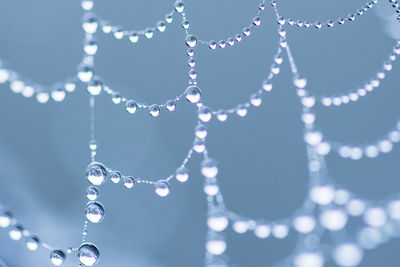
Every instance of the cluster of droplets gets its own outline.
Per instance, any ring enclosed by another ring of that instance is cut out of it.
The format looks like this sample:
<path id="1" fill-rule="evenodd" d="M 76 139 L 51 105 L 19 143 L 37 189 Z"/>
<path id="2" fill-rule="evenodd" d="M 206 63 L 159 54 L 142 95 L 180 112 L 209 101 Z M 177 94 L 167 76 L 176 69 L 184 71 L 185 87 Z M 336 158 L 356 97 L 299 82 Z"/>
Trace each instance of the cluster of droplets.
<path id="1" fill-rule="evenodd" d="M 163 19 L 158 21 L 155 26 L 146 28 L 142 30 L 128 30 L 121 26 L 115 26 L 111 24 L 105 20 L 99 18 L 97 19 L 103 33 L 107 34 L 111 34 L 116 40 L 127 39 L 134 44 L 138 42 L 142 39 L 149 39 L 153 38 L 156 33 L 162 33 L 166 31 L 167 25 L 172 23 L 173 21 L 174 14 L 182 14 L 184 9 L 184 3 L 181 1 L 177 1 L 174 5 L 172 11 L 166 14 Z M 84 9 L 88 11 L 92 10 L 93 4 Z M 182 22 L 182 27 L 186 29 L 187 26 L 185 26 L 187 23 Z"/>
<path id="2" fill-rule="evenodd" d="M 284 25 L 286 24 L 290 26 L 296 26 L 300 28 L 312 28 L 317 29 L 328 28 L 328 29 L 333 27 L 336 25 L 343 25 L 346 21 L 351 22 L 356 20 L 356 18 L 364 14 L 370 9 L 374 7 L 378 2 L 378 0 L 373 0 L 368 2 L 362 7 L 358 10 L 350 14 L 346 17 L 342 17 L 337 19 L 331 19 L 324 22 L 318 21 L 312 22 L 305 20 L 298 20 L 291 18 L 277 17 L 277 21 L 279 25 Z M 272 1 L 271 3 L 273 7 L 277 7 L 277 1 Z"/>
<path id="3" fill-rule="evenodd" d="M 4 62 L 0 61 L 0 84 L 8 83 L 10 88 L 12 92 L 16 93 L 28 98 L 35 97 L 39 103 L 47 103 L 51 99 L 56 102 L 62 102 L 65 98 L 67 93 L 72 93 L 76 88 L 76 78 L 70 78 L 63 82 L 58 82 L 51 86 L 50 87 L 36 84 L 28 79 L 26 79 L 20 74 L 6 67 Z"/>
<path id="4" fill-rule="evenodd" d="M 318 100 L 319 104 L 320 103 L 324 106 L 328 107 L 333 106 L 339 106 L 345 104 L 352 103 L 358 101 L 361 97 L 365 96 L 370 92 L 379 87 L 382 81 L 393 68 L 393 64 L 396 60 L 400 54 L 400 41 L 397 41 L 395 45 L 391 54 L 390 55 L 388 60 L 383 63 L 382 68 L 378 71 L 374 77 L 373 77 L 366 83 L 361 87 L 356 90 L 350 92 L 345 94 L 333 96 L 314 97 Z"/>
<path id="5" fill-rule="evenodd" d="M 252 27 L 260 26 L 261 24 L 261 17 L 260 19 L 261 12 L 265 10 L 265 0 L 264 0 L 260 3 L 258 7 L 258 11 L 256 15 L 252 20 L 250 25 L 243 28 L 241 32 L 236 34 L 235 35 L 224 40 L 214 41 L 216 40 L 207 41 L 199 40 L 199 43 L 203 45 L 207 45 L 210 50 L 214 50 L 218 48 L 222 49 L 227 47 L 231 47 L 239 43 L 243 40 L 243 38 L 249 37 L 251 34 Z"/>

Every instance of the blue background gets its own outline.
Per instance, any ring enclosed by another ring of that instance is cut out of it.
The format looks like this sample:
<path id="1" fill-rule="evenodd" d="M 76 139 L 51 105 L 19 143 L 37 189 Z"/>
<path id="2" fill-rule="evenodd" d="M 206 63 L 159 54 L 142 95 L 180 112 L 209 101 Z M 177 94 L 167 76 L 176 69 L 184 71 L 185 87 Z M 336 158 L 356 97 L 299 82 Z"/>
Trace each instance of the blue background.
<path id="1" fill-rule="evenodd" d="M 82 85 L 61 104 L 51 101 L 44 105 L 14 94 L 4 85 L 0 85 L 0 201 L 13 209 L 15 216 L 33 232 L 55 247 L 80 246 L 86 186 L 85 169 L 88 162 L 89 118 L 88 95 Z M 273 219 L 287 217 L 302 203 L 307 193 L 308 182 L 307 165 L 300 118 L 301 107 L 292 85 L 289 67 L 285 57 L 281 72 L 276 80 L 273 91 L 265 97 L 260 108 L 251 108 L 246 118 L 230 117 L 226 123 L 209 122 L 208 152 L 221 163 L 219 180 L 228 207 L 236 212 L 257 218 Z M 101 262 L 96 266 L 203 266 L 206 226 L 206 202 L 202 191 L 203 179 L 199 174 L 200 155 L 195 155 L 188 165 L 192 175 L 186 184 L 173 181 L 171 193 L 167 198 L 156 197 L 151 186 L 140 185 L 131 190 L 109 183 L 102 187 L 99 199 L 106 207 L 106 216 L 100 224 L 90 226 L 87 240 L 97 244 L 101 252 Z M 74 74 L 82 55 L 81 46 L 83 35 L 80 25 L 81 10 L 79 2 L 58 0 L 12 1 L 0 1 L 0 56 L 14 69 L 39 83 L 50 84 Z M 99 146 L 97 159 L 112 168 L 134 176 L 163 177 L 173 173 L 191 146 L 196 118 L 195 107 L 183 101 L 179 102 L 176 111 L 152 119 L 144 110 L 134 115 L 127 114 L 121 106 L 114 105 L 106 94 L 96 98 L 96 133 Z M 289 42 L 301 73 L 308 77 L 309 89 L 316 94 L 345 93 L 360 86 L 376 73 L 389 54 L 394 43 L 388 32 L 388 24 L 377 16 L 389 18 L 388 3 L 384 1 L 377 5 L 381 12 L 371 10 L 354 22 L 329 30 L 287 28 Z M 185 45 L 179 17 L 175 16 L 165 33 L 155 35 L 153 39 L 134 44 L 97 33 L 100 45 L 96 60 L 96 71 L 113 89 L 140 101 L 160 103 L 182 92 L 187 86 Z M 268 4 L 262 15 L 262 25 L 254 29 L 251 36 L 235 47 L 213 51 L 203 46 L 196 50 L 200 85 L 205 103 L 214 108 L 228 108 L 246 100 L 250 94 L 257 90 L 268 73 L 278 41 L 273 13 Z M 399 116 L 400 83 L 399 64 L 395 63 L 392 71 L 379 88 L 355 104 L 330 109 L 316 108 L 318 125 L 325 135 L 333 139 L 357 144 L 376 139 L 393 127 Z M 333 154 L 327 157 L 328 169 L 338 183 L 365 198 L 379 200 L 399 191 L 399 148 L 395 147 L 392 153 L 375 159 L 345 160 Z M 241 31 L 257 12 L 258 1 L 186 0 L 186 12 L 193 32 L 200 40 L 225 39 Z M 296 236 L 293 232 L 284 240 L 258 240 L 253 234 L 237 235 L 228 230 L 228 254 L 234 266 L 269 266 L 288 255 L 294 248 Z M 111 1 L 96 1 L 94 11 L 102 17 L 126 28 L 141 29 L 153 25 L 171 10 L 173 2 L 152 0 L 142 1 L 115 0 Z M 280 12 L 282 16 L 322 21 L 347 15 L 361 7 L 365 1 L 332 1 L 309 0 L 280 2 Z M 7 231 L 0 229 L 0 256 L 10 267 L 25 266 L 51 266 L 47 249 L 29 252 L 23 242 L 9 240 Z M 400 240 L 393 240 L 375 250 L 366 252 L 361 266 L 398 266 Z M 78 266 L 74 255 L 68 257 L 64 266 Z"/>

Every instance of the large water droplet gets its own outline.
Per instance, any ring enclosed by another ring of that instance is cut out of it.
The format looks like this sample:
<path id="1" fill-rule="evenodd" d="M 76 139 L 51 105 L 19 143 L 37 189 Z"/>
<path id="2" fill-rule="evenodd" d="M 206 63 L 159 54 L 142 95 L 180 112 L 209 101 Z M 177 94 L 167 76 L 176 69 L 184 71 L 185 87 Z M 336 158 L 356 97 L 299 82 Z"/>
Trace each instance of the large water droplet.
<path id="1" fill-rule="evenodd" d="M 93 223 L 99 223 L 104 217 L 104 215 L 105 211 L 103 206 L 98 202 L 92 202 L 88 203 L 85 209 L 85 215 L 88 220 Z"/>
<path id="2" fill-rule="evenodd" d="M 193 35 L 189 35 L 185 38 L 185 42 L 187 46 L 192 48 L 196 46 L 197 42 L 197 38 Z"/>
<path id="3" fill-rule="evenodd" d="M 98 261 L 99 259 L 100 253 L 96 246 L 93 244 L 87 243 L 83 243 L 78 250 L 78 258 L 80 262 L 81 263 L 86 266 L 91 266 L 95 265 Z"/>
<path id="4" fill-rule="evenodd" d="M 218 163 L 213 159 L 209 158 L 202 160 L 201 169 L 201 173 L 207 178 L 214 178 L 217 176 L 218 172 Z"/>
<path id="5" fill-rule="evenodd" d="M 50 260 L 52 264 L 57 266 L 61 265 L 64 261 L 66 257 L 66 254 L 61 250 L 53 250 L 50 255 Z"/>
<path id="6" fill-rule="evenodd" d="M 159 180 L 159 181 L 155 183 L 155 190 L 156 194 L 162 197 L 164 197 L 168 195 L 170 191 L 170 186 L 168 182 L 164 180 Z"/>
<path id="7" fill-rule="evenodd" d="M 188 86 L 185 92 L 185 96 L 188 101 L 192 103 L 196 103 L 200 101 L 201 97 L 201 93 L 200 88 L 199 88 L 196 86 Z"/>
<path id="8" fill-rule="evenodd" d="M 88 181 L 94 185 L 99 185 L 103 184 L 107 175 L 107 171 L 104 165 L 100 163 L 96 162 L 92 162 L 87 168 L 87 177 Z"/>

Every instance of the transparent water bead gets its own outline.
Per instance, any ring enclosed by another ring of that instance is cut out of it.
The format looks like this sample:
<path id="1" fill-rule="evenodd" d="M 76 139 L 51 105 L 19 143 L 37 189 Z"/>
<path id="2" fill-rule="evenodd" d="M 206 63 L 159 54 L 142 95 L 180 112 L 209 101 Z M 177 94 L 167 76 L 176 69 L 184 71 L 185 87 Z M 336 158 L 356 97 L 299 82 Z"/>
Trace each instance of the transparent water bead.
<path id="1" fill-rule="evenodd" d="M 154 104 L 150 106 L 149 109 L 149 114 L 153 117 L 158 117 L 160 115 L 160 111 L 161 111 L 159 106 Z"/>
<path id="2" fill-rule="evenodd" d="M 54 101 L 57 102 L 61 102 L 65 99 L 66 93 L 63 89 L 64 88 L 57 87 L 59 88 L 57 88 L 51 92 L 51 96 Z"/>
<path id="3" fill-rule="evenodd" d="M 323 267 L 324 265 L 324 258 L 321 254 L 314 252 L 305 252 L 297 255 L 294 260 L 294 266 L 297 267 Z"/>
<path id="4" fill-rule="evenodd" d="M 78 79 L 83 82 L 88 82 L 92 79 L 93 75 L 93 67 L 86 64 L 82 64 L 78 66 L 77 75 Z"/>
<path id="5" fill-rule="evenodd" d="M 200 101 L 201 97 L 201 89 L 196 86 L 189 86 L 185 91 L 185 96 L 187 100 L 191 103 L 198 103 Z"/>
<path id="6" fill-rule="evenodd" d="M 21 239 L 23 235 L 24 228 L 21 225 L 17 224 L 12 227 L 9 232 L 9 236 L 11 239 L 16 241 Z"/>
<path id="7" fill-rule="evenodd" d="M 197 71 L 194 69 L 190 69 L 190 72 L 189 70 L 188 75 L 191 80 L 195 80 L 197 77 Z"/>
<path id="8" fill-rule="evenodd" d="M 217 42 L 213 40 L 209 42 L 208 47 L 212 50 L 216 49 L 217 45 Z"/>
<path id="9" fill-rule="evenodd" d="M 319 186 L 315 186 L 310 189 L 310 193 L 309 195 L 311 200 L 316 203 L 320 205 L 327 205 L 333 201 L 336 193 L 335 188 L 329 185 L 321 185 Z"/>
<path id="10" fill-rule="evenodd" d="M 103 85 L 103 82 L 101 78 L 96 76 L 94 76 L 88 84 L 87 89 L 90 95 L 95 96 L 99 95 L 101 93 Z"/>
<path id="11" fill-rule="evenodd" d="M 144 35 L 147 39 L 151 39 L 153 37 L 154 33 L 154 29 L 150 28 L 147 28 L 144 33 Z"/>
<path id="12" fill-rule="evenodd" d="M 132 43 L 137 43 L 139 40 L 139 35 L 135 32 L 131 33 L 128 37 L 129 41 Z"/>
<path id="13" fill-rule="evenodd" d="M 168 100 L 165 105 L 166 110 L 169 111 L 174 111 L 176 108 L 176 102 L 172 100 Z"/>
<path id="14" fill-rule="evenodd" d="M 355 244 L 351 243 L 346 243 L 338 245 L 334 250 L 333 255 L 333 257 L 334 261 L 340 266 L 347 267 L 351 267 L 358 266 L 360 263 L 363 257 L 363 252 L 360 247 Z"/>
<path id="15" fill-rule="evenodd" d="M 294 219 L 293 224 L 294 227 L 298 232 L 303 233 L 309 233 L 315 229 L 316 223 L 315 219 L 311 216 L 307 216 L 303 215 L 305 216 L 299 216 Z"/>
<path id="16" fill-rule="evenodd" d="M 132 188 L 133 188 L 133 187 L 135 183 L 135 179 L 133 177 L 129 176 L 125 177 L 125 178 L 123 182 L 124 186 L 129 189 Z"/>
<path id="17" fill-rule="evenodd" d="M 26 240 L 26 247 L 31 251 L 36 251 L 39 246 L 40 242 L 38 237 L 36 236 L 29 236 Z"/>
<path id="18" fill-rule="evenodd" d="M 115 184 L 120 182 L 122 178 L 122 176 L 120 172 L 116 171 L 112 171 L 110 174 L 110 179 L 114 184 L 115 182 Z"/>
<path id="19" fill-rule="evenodd" d="M 224 231 L 227 227 L 229 223 L 229 220 L 222 209 L 216 208 L 212 210 L 211 210 L 208 216 L 207 223 L 208 227 L 212 230 L 218 232 Z"/>
<path id="20" fill-rule="evenodd" d="M 82 10 L 83 9 L 87 11 L 91 10 L 92 9 L 94 4 L 92 0 L 83 0 L 81 3 Z"/>
<path id="21" fill-rule="evenodd" d="M 187 35 L 185 39 L 185 42 L 187 46 L 192 48 L 196 46 L 197 42 L 197 38 L 193 35 Z"/>
<path id="22" fill-rule="evenodd" d="M 89 202 L 86 207 L 85 210 L 85 215 L 88 220 L 93 223 L 98 223 L 104 218 L 104 214 L 105 212 L 104 207 L 98 202 Z"/>
<path id="23" fill-rule="evenodd" d="M 206 243 L 206 249 L 210 254 L 215 255 L 220 255 L 224 253 L 226 249 L 226 243 L 222 236 L 218 234 L 214 233 L 208 238 L 208 239 Z"/>
<path id="24" fill-rule="evenodd" d="M 254 24 L 252 25 L 259 26 L 261 24 L 261 20 L 260 17 L 256 16 L 255 18 L 254 16 L 252 23 Z"/>
<path id="25" fill-rule="evenodd" d="M 268 225 L 264 224 L 260 224 L 255 227 L 254 232 L 255 236 L 261 239 L 264 239 L 269 237 L 271 233 L 271 227 Z"/>
<path id="26" fill-rule="evenodd" d="M 179 1 L 175 3 L 174 6 L 175 11 L 179 13 L 182 13 L 184 9 L 184 3 L 181 1 Z"/>
<path id="27" fill-rule="evenodd" d="M 182 27 L 185 29 L 189 29 L 190 25 L 190 22 L 188 20 L 184 20 L 182 23 Z"/>
<path id="28" fill-rule="evenodd" d="M 214 178 L 217 176 L 218 172 L 218 163 L 214 159 L 208 158 L 206 159 L 204 159 L 201 164 L 201 173 L 207 178 Z"/>
<path id="29" fill-rule="evenodd" d="M 205 182 L 203 190 L 206 195 L 210 196 L 214 196 L 218 194 L 219 192 L 219 187 L 216 179 L 214 178 L 210 178 L 212 179 L 207 179 Z"/>
<path id="30" fill-rule="evenodd" d="M 293 82 L 296 87 L 300 89 L 302 89 L 306 87 L 307 83 L 307 81 L 304 75 L 299 74 L 297 75 L 296 75 Z"/>
<path id="31" fill-rule="evenodd" d="M 166 29 L 166 23 L 163 21 L 159 21 L 157 24 L 157 30 L 160 32 L 164 32 Z"/>
<path id="32" fill-rule="evenodd" d="M 112 102 L 115 104 L 120 104 L 122 100 L 122 98 L 121 94 L 117 92 L 113 92 L 112 95 Z"/>
<path id="33" fill-rule="evenodd" d="M 208 134 L 207 128 L 204 124 L 200 124 L 196 126 L 195 131 L 195 136 L 198 138 L 203 139 L 207 137 L 207 132 Z"/>
<path id="34" fill-rule="evenodd" d="M 48 93 L 44 92 L 39 92 L 36 94 L 36 98 L 38 102 L 42 104 L 47 103 L 50 97 Z"/>
<path id="35" fill-rule="evenodd" d="M 189 176 L 189 170 L 185 167 L 180 167 L 176 170 L 175 177 L 179 182 L 186 182 L 188 180 Z"/>
<path id="36" fill-rule="evenodd" d="M 173 19 L 173 15 L 171 14 L 167 14 L 165 17 L 165 21 L 168 23 L 172 23 Z"/>
<path id="37" fill-rule="evenodd" d="M 82 23 L 82 27 L 85 32 L 89 34 L 92 34 L 96 32 L 98 27 L 98 23 L 97 19 L 94 14 L 88 13 L 84 16 Z"/>
<path id="38" fill-rule="evenodd" d="M 96 264 L 97 264 L 98 261 L 100 256 L 100 253 L 98 249 L 94 244 L 89 243 L 85 243 L 81 245 L 78 250 L 78 258 L 80 262 L 81 263 L 85 266 L 92 266 Z"/>
<path id="39" fill-rule="evenodd" d="M 170 186 L 168 182 L 164 180 L 160 180 L 155 183 L 155 190 L 156 194 L 162 197 L 163 197 L 167 196 L 170 192 Z"/>
<path id="40" fill-rule="evenodd" d="M 228 116 L 226 112 L 222 110 L 218 111 L 216 114 L 216 118 L 221 122 L 225 122 L 227 120 Z"/>
<path id="41" fill-rule="evenodd" d="M 246 221 L 235 221 L 232 226 L 233 230 L 237 233 L 242 234 L 248 231 L 249 229 L 249 223 Z"/>
<path id="42" fill-rule="evenodd" d="M 94 185 L 100 185 L 104 183 L 107 175 L 107 171 L 104 165 L 98 162 L 92 162 L 87 168 L 87 178 L 90 183 Z"/>
<path id="43" fill-rule="evenodd" d="M 11 222 L 11 221 L 13 217 L 12 213 L 8 211 L 3 211 L 1 212 L 0 213 L 0 227 L 2 228 L 6 228 L 10 226 Z"/>
<path id="44" fill-rule="evenodd" d="M 336 231 L 342 229 L 347 223 L 348 218 L 346 213 L 342 210 L 338 209 L 329 209 L 324 211 L 323 211 L 320 216 L 320 223 L 327 229 L 332 231 Z"/>
<path id="45" fill-rule="evenodd" d="M 62 264 L 65 261 L 66 255 L 62 250 L 53 250 L 50 254 L 50 260 L 52 264 L 58 266 Z"/>
<path id="46" fill-rule="evenodd" d="M 203 122 L 208 122 L 210 121 L 212 117 L 212 113 L 211 109 L 205 106 L 203 106 L 198 109 L 198 118 Z"/>
<path id="47" fill-rule="evenodd" d="M 98 42 L 93 38 L 85 40 L 83 48 L 84 52 L 88 55 L 95 55 L 97 53 L 98 47 Z"/>
<path id="48" fill-rule="evenodd" d="M 92 201 L 97 199 L 97 198 L 99 194 L 99 192 L 97 188 L 93 186 L 89 186 L 91 187 L 88 187 L 86 194 L 87 198 Z"/>
<path id="49" fill-rule="evenodd" d="M 125 105 L 127 112 L 131 114 L 135 113 L 137 109 L 137 104 L 136 102 L 132 100 L 128 100 Z"/>
<path id="50" fill-rule="evenodd" d="M 193 150 L 198 153 L 203 153 L 205 149 L 205 140 L 203 139 L 196 138 L 193 143 Z"/>

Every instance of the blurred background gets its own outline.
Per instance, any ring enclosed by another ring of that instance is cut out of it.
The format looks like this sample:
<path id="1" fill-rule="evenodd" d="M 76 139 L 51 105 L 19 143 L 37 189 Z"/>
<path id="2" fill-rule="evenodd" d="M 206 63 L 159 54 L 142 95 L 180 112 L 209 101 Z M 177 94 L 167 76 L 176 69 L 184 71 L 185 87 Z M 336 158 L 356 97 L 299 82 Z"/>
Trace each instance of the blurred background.
<path id="1" fill-rule="evenodd" d="M 89 160 L 89 97 L 82 85 L 61 104 L 50 101 L 44 105 L 12 93 L 6 85 L 0 87 L 0 202 L 12 208 L 15 216 L 34 233 L 56 248 L 80 245 L 87 184 L 85 170 Z M 239 213 L 261 219 L 274 219 L 288 217 L 300 206 L 307 194 L 308 173 L 300 116 L 301 108 L 293 87 L 289 67 L 284 56 L 284 62 L 272 92 L 264 97 L 262 106 L 257 109 L 252 108 L 244 119 L 232 115 L 225 124 L 214 120 L 208 124 L 209 130 L 208 147 L 210 156 L 218 160 L 220 167 L 219 181 L 228 208 Z M 99 199 L 106 209 L 106 216 L 100 224 L 89 224 L 87 240 L 98 245 L 102 256 L 97 266 L 144 266 L 159 267 L 202 266 L 205 252 L 206 216 L 206 201 L 202 191 L 203 178 L 199 173 L 200 156 L 194 155 L 188 166 L 191 173 L 189 181 L 183 184 L 173 181 L 170 195 L 165 198 L 157 197 L 152 186 L 140 185 L 131 190 L 109 183 L 102 186 Z M 362 85 L 373 76 L 387 58 L 399 33 L 399 25 L 391 22 L 394 13 L 387 0 L 352 23 L 329 30 L 287 28 L 288 40 L 301 73 L 307 75 L 310 92 L 321 95 L 347 92 Z M 83 32 L 80 27 L 81 10 L 79 1 L 52 0 L 0 1 L 0 56 L 13 69 L 37 82 L 49 85 L 72 75 L 81 59 Z M 195 107 L 181 100 L 173 113 L 164 112 L 157 118 L 152 118 L 144 111 L 131 115 L 103 94 L 96 98 L 96 133 L 99 146 L 97 160 L 112 168 L 134 176 L 163 177 L 174 172 L 191 146 L 196 118 Z M 96 59 L 96 72 L 103 77 L 109 86 L 129 97 L 146 102 L 162 102 L 182 92 L 187 86 L 184 34 L 176 15 L 172 24 L 167 26 L 166 32 L 135 44 L 115 39 L 100 33 L 96 34 L 100 44 Z M 206 46 L 196 49 L 200 86 L 205 104 L 214 108 L 228 108 L 246 100 L 250 94 L 257 90 L 268 73 L 278 42 L 274 13 L 268 6 L 262 14 L 262 26 L 253 29 L 252 36 L 233 48 L 210 51 Z M 378 89 L 356 103 L 329 109 L 317 107 L 317 124 L 329 139 L 358 144 L 377 139 L 393 127 L 399 116 L 400 83 L 399 62 Z M 362 197 L 378 201 L 400 191 L 400 149 L 396 146 L 393 152 L 375 159 L 345 160 L 332 153 L 327 159 L 328 169 L 337 183 Z M 258 0 L 237 1 L 221 0 L 185 1 L 186 12 L 192 32 L 201 40 L 225 39 L 239 32 L 250 23 L 258 8 Z M 239 236 L 228 229 L 227 238 L 231 266 L 269 266 L 290 254 L 295 245 L 296 236 L 293 232 L 285 240 L 260 240 L 251 233 Z M 97 0 L 93 11 L 117 25 L 139 30 L 153 25 L 172 9 L 173 1 Z M 340 0 L 332 1 L 309 0 L 305 1 L 283 1 L 280 5 L 281 16 L 314 21 L 343 17 L 364 5 L 364 0 Z M 42 248 L 35 252 L 28 251 L 22 241 L 11 241 L 5 229 L 0 229 L 0 258 L 10 267 L 31 266 L 51 266 L 48 251 Z M 398 266 L 400 240 L 395 239 L 374 250 L 366 252 L 361 266 Z M 68 256 L 63 266 L 77 266 L 77 260 L 74 254 Z"/>

